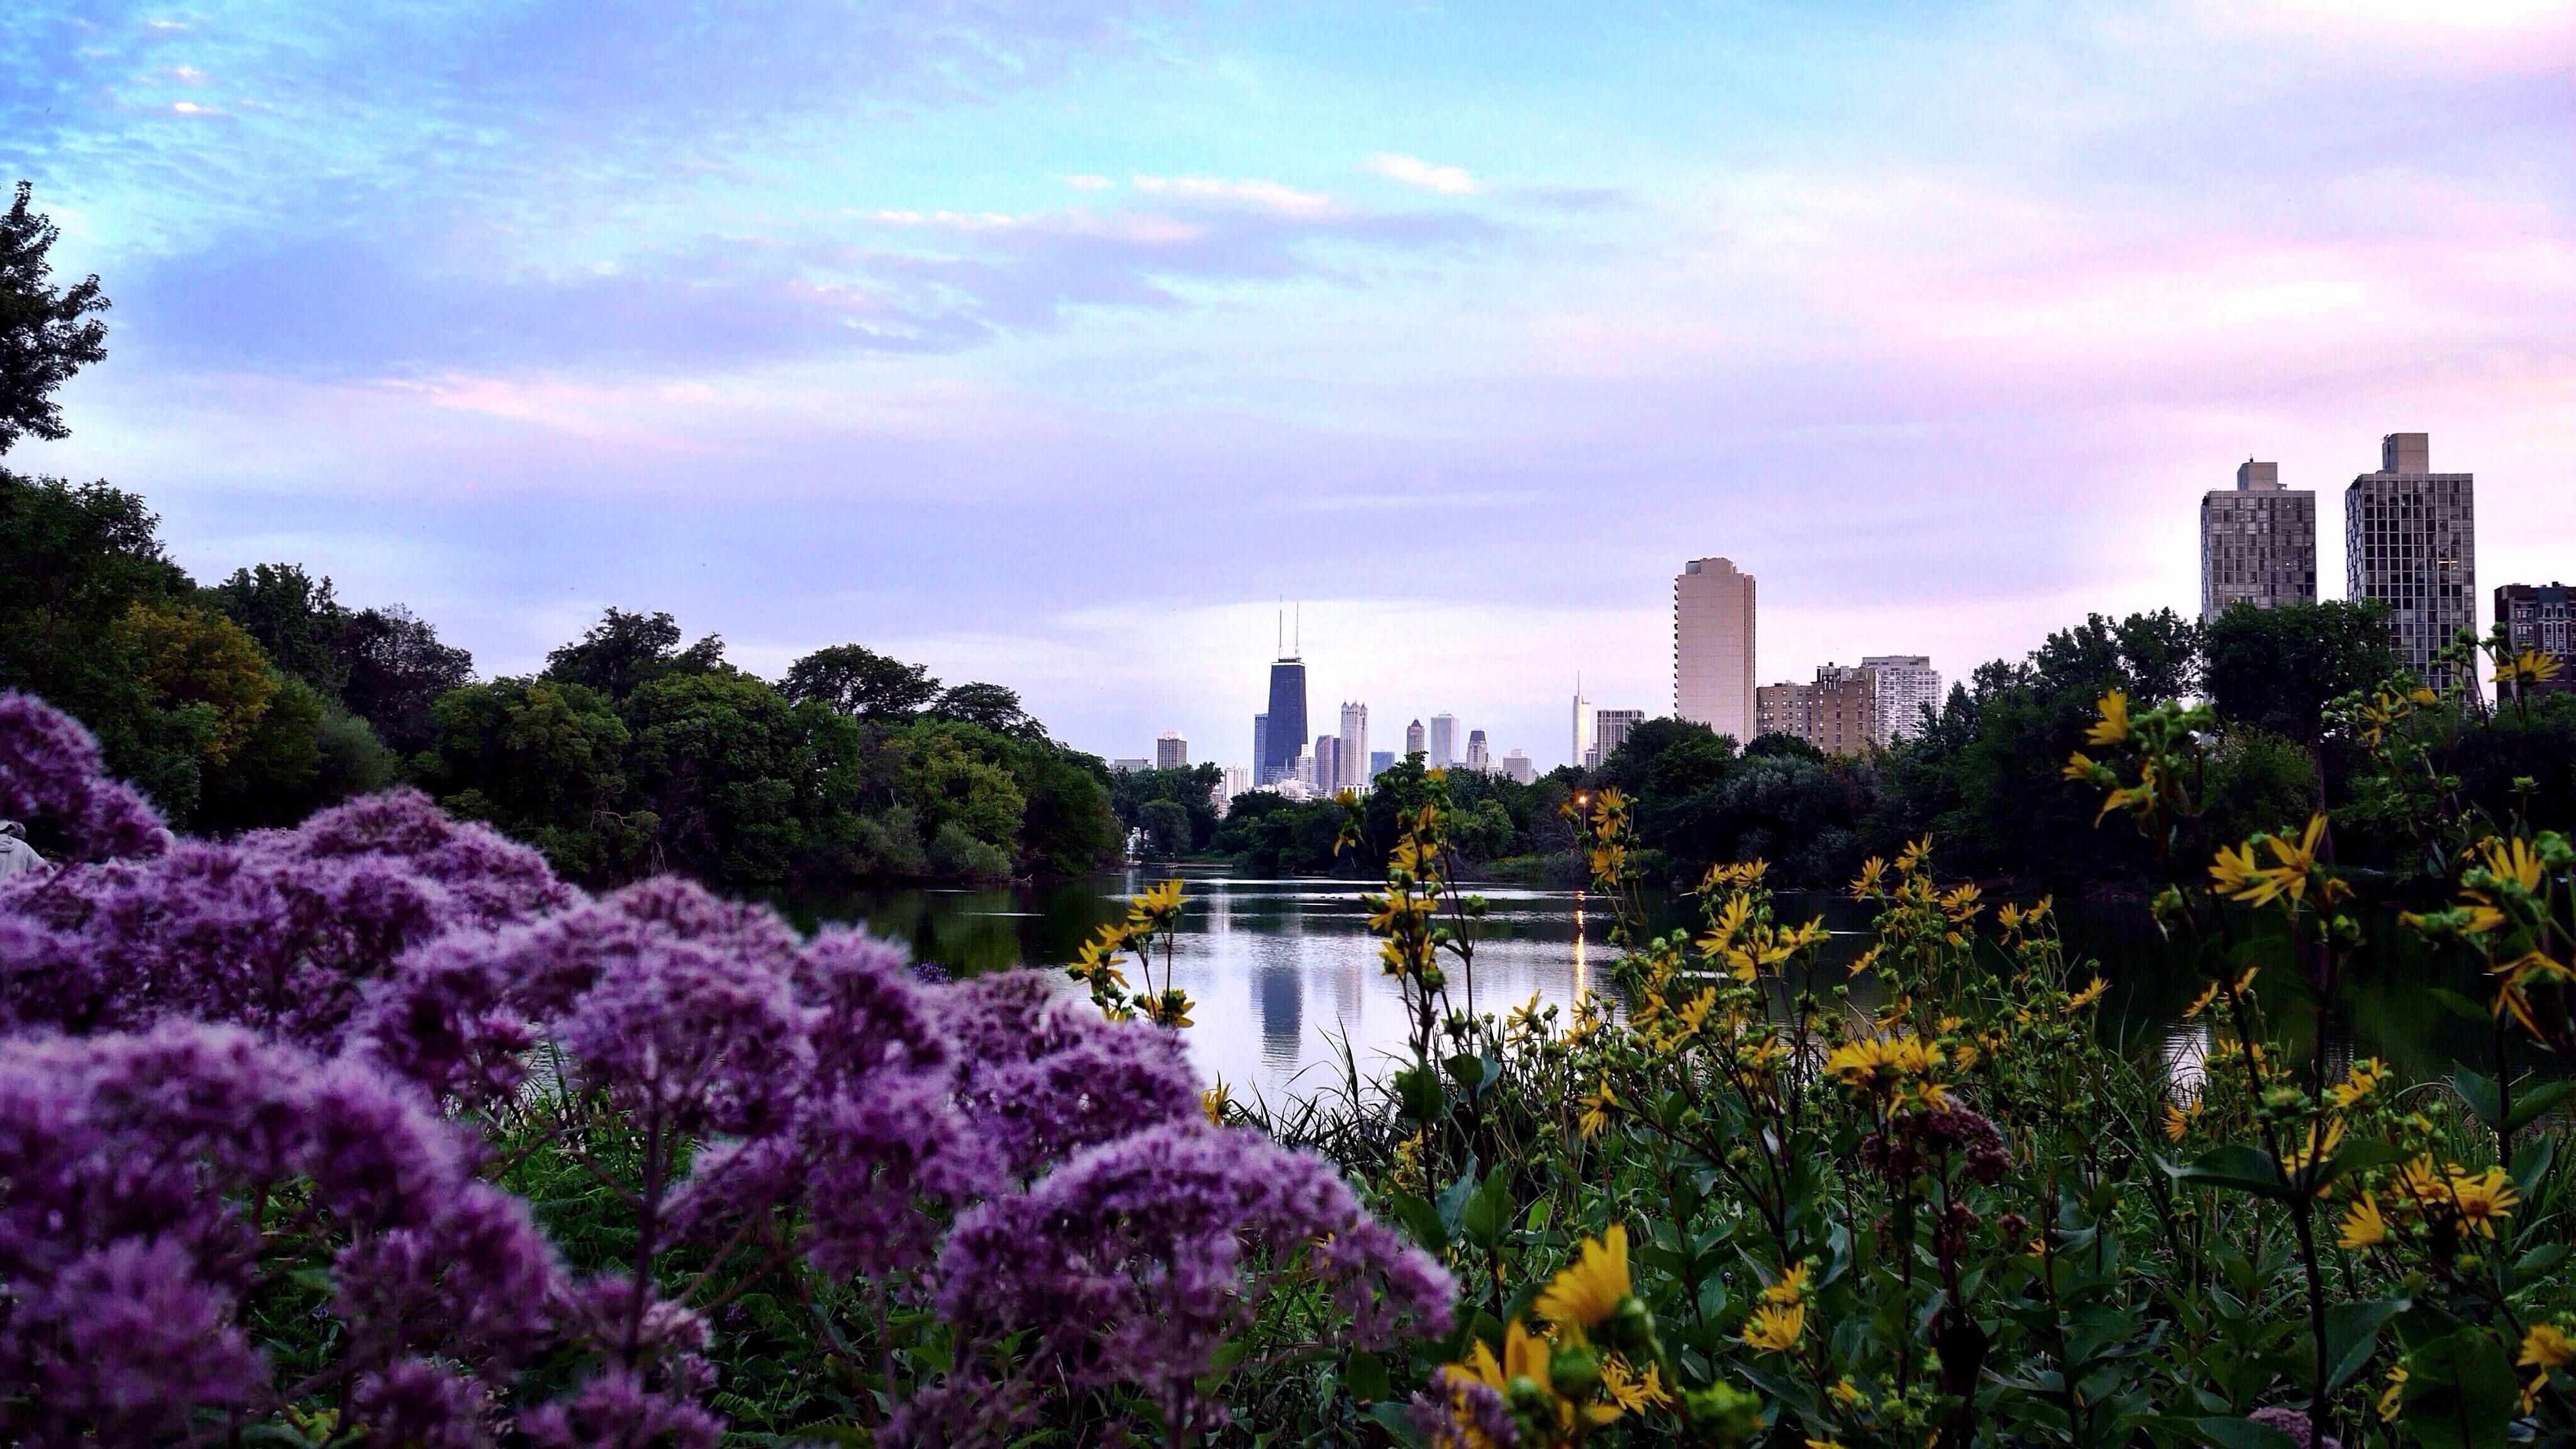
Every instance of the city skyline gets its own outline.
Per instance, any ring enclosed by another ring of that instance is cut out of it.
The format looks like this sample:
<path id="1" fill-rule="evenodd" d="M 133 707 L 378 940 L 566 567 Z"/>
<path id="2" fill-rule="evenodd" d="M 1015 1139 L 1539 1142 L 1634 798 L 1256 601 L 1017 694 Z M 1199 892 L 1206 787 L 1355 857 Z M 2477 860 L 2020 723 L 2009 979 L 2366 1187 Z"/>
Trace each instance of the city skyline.
<path id="1" fill-rule="evenodd" d="M 403 27 L 359 26 L 309 0 L 255 0 L 202 13 L 37 0 L 1 9 L 0 161 L 64 227 L 59 272 L 103 276 L 110 355 L 63 392 L 69 440 L 19 445 L 6 464 L 140 492 L 199 578 L 284 559 L 331 576 L 353 604 L 407 603 L 494 676 L 529 672 L 609 607 L 667 611 L 767 678 L 810 649 L 853 640 L 957 680 L 1005 683 L 1063 739 L 1129 757 L 1166 727 L 1239 759 L 1269 599 L 1304 596 L 1311 656 L 1335 655 L 1334 696 L 1438 706 L 1544 756 L 1563 747 L 1562 684 L 1579 668 L 1602 703 L 1656 710 L 1669 694 L 1668 584 L 1678 555 L 1725 554 L 1759 574 L 1766 677 L 1883 646 L 1927 653 L 1953 678 L 2092 613 L 2194 604 L 2196 498 L 2249 453 L 2326 492 L 2372 467 L 2366 439 L 2423 430 L 2479 475 L 2481 582 L 2566 576 L 2576 269 L 2574 37 L 2560 5 L 1961 8 L 1662 10 L 1615 25 L 1561 6 L 1472 15 L 1431 9 L 781 7 L 776 24 L 723 27 L 719 65 L 609 7 L 518 12 L 476 0 L 428 0 Z M 1097 564 L 1133 546 L 1139 499 L 1171 499 L 1158 568 L 1111 582 Z M 2344 570 L 2342 531 L 2320 517 L 2319 578 Z"/>

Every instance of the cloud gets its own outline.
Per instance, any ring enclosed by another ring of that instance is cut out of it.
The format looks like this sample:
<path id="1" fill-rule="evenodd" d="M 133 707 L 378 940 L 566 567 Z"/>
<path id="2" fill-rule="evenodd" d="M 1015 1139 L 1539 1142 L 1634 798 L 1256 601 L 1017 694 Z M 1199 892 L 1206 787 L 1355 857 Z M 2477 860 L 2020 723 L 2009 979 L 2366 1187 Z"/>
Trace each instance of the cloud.
<path id="1" fill-rule="evenodd" d="M 1166 177 L 1139 174 L 1130 178 L 1135 189 L 1149 194 L 1196 201 L 1242 202 L 1286 215 L 1312 217 L 1331 214 L 1339 210 L 1330 196 L 1301 190 L 1273 181 L 1257 179 L 1238 180 L 1208 177 Z"/>
<path id="2" fill-rule="evenodd" d="M 1065 185 L 1080 191 L 1105 191 L 1113 188 L 1115 184 L 1109 177 L 1093 174 L 1075 174 L 1064 177 Z"/>
<path id="3" fill-rule="evenodd" d="M 1363 169 L 1411 186 L 1445 195 L 1458 196 L 1473 194 L 1481 189 L 1479 183 L 1464 168 L 1453 165 L 1435 165 L 1410 156 L 1392 153 L 1375 153 L 1362 162 Z"/>

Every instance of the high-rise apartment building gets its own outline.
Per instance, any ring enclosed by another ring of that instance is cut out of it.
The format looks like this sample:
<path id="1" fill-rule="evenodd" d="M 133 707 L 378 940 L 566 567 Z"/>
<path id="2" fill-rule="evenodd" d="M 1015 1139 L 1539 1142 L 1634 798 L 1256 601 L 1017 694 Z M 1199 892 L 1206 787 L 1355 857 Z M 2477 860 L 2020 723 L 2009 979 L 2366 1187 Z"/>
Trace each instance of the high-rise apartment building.
<path id="1" fill-rule="evenodd" d="M 1674 582 L 1674 716 L 1697 721 L 1745 743 L 1756 733 L 1755 580 L 1723 557 L 1689 560 Z"/>
<path id="2" fill-rule="evenodd" d="M 1456 738 L 1456 720 L 1451 714 L 1435 714 L 1430 720 L 1427 741 L 1427 764 L 1429 768 L 1445 769 L 1457 763 Z"/>
<path id="3" fill-rule="evenodd" d="M 1642 710 L 1618 710 L 1605 709 L 1594 711 L 1593 743 L 1584 760 L 1586 769 L 1596 769 L 1614 754 L 1634 727 L 1643 722 L 1645 715 Z"/>
<path id="4" fill-rule="evenodd" d="M 1250 774 L 1256 784 L 1267 784 L 1271 782 L 1271 777 L 1265 768 L 1264 762 L 1269 759 L 1268 741 L 1269 717 L 1266 712 L 1256 714 L 1254 721 L 1254 741 Z"/>
<path id="5" fill-rule="evenodd" d="M 2234 490 L 2210 490 L 2203 495 L 2200 518 L 2201 564 L 2201 620 L 2206 623 L 2239 601 L 2267 608 L 2290 602 L 2316 601 L 2315 491 L 2280 487 L 2277 463 L 2248 460 L 2238 468 Z"/>
<path id="6" fill-rule="evenodd" d="M 2380 470 L 2355 477 L 2345 496 L 2347 595 L 2351 600 L 2380 599 L 2389 605 L 2396 648 L 2411 670 L 2438 687 L 2448 682 L 2433 665 L 2433 656 L 2451 642 L 2456 630 L 2476 628 L 2473 473 L 2439 474 L 2430 470 L 2428 434 L 2397 433 L 2384 436 Z M 2473 674 L 2467 687 L 2479 688 Z"/>
<path id="7" fill-rule="evenodd" d="M 1521 749 L 1513 749 L 1504 756 L 1501 763 L 1502 772 L 1515 782 L 1526 785 L 1532 783 L 1535 777 L 1533 760 Z"/>
<path id="8" fill-rule="evenodd" d="M 1470 731 L 1466 750 L 1465 765 L 1471 772 L 1490 773 L 1492 765 L 1486 732 L 1480 729 Z"/>
<path id="9" fill-rule="evenodd" d="M 1374 773 L 1369 767 L 1371 755 L 1368 745 L 1368 710 L 1366 704 L 1345 701 L 1340 708 L 1341 771 L 1336 788 L 1366 789 Z"/>
<path id="10" fill-rule="evenodd" d="M 1258 763 L 1264 784 L 1294 773 L 1295 761 L 1307 742 L 1306 667 L 1300 658 L 1291 656 L 1278 659 L 1271 667 L 1267 734 L 1264 753 Z"/>
<path id="11" fill-rule="evenodd" d="M 1313 784 L 1318 791 L 1327 793 L 1343 788 L 1338 738 L 1329 734 L 1316 737 L 1312 748 L 1314 761 Z"/>
<path id="12" fill-rule="evenodd" d="M 2529 692 L 2555 691 L 2576 693 L 2576 613 L 2571 613 L 2576 590 L 2555 581 L 2547 585 L 2505 584 L 2494 589 L 2494 619 L 2505 628 L 2509 646 L 2517 655 L 2529 650 L 2556 656 L 2561 668 L 2554 679 L 2521 686 Z"/>
<path id="13" fill-rule="evenodd" d="M 1221 817 L 1229 812 L 1232 799 L 1247 792 L 1251 787 L 1249 771 L 1244 766 L 1230 765 L 1223 767 L 1221 781 L 1216 788 L 1218 792 L 1217 812 Z"/>
<path id="14" fill-rule="evenodd" d="M 1178 733 L 1166 731 L 1158 736 L 1156 744 L 1156 768 L 1161 769 L 1184 767 L 1189 763 L 1186 739 Z"/>
<path id="15" fill-rule="evenodd" d="M 1877 684 L 1877 744 L 1883 747 L 1919 732 L 1925 708 L 1937 714 L 1942 706 L 1942 676 L 1930 666 L 1929 656 L 1865 656 L 1861 664 L 1875 673 Z"/>
<path id="16" fill-rule="evenodd" d="M 1408 756 L 1427 753 L 1425 730 L 1422 721 L 1418 718 L 1411 721 L 1407 726 L 1404 737 L 1404 753 Z"/>
<path id="17" fill-rule="evenodd" d="M 1867 666 L 1842 666 L 1829 663 L 1818 668 L 1813 684 L 1790 682 L 1761 687 L 1757 692 L 1757 724 L 1759 732 L 1795 735 L 1828 754 L 1859 755 L 1882 743 L 1880 728 L 1880 686 L 1875 668 Z"/>
<path id="18" fill-rule="evenodd" d="M 1810 728 L 1811 686 L 1795 682 L 1782 682 L 1757 688 L 1755 736 L 1778 733 L 1806 739 Z"/>

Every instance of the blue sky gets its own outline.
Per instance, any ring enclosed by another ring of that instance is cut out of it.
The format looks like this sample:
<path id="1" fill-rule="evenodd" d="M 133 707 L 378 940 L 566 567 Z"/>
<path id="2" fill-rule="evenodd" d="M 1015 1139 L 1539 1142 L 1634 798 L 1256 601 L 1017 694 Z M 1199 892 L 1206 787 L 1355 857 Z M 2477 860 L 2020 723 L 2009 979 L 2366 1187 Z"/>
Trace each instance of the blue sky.
<path id="1" fill-rule="evenodd" d="M 1366 699 L 1378 734 L 1440 709 L 1552 763 L 1575 671 L 1602 706 L 1669 707 L 1669 579 L 1685 557 L 1726 554 L 1759 578 L 1764 679 L 1867 653 L 1928 652 L 1953 677 L 2088 611 L 2196 604 L 2196 499 L 2253 454 L 2321 497 L 2321 574 L 2340 592 L 2340 490 L 2390 430 L 2430 431 L 2437 465 L 2479 474 L 2481 583 L 2576 575 L 2575 13 L 2562 3 L 1398 7 L 891 0 L 875 4 L 20 4 L 0 14 L 0 161 L 64 227 L 63 268 L 101 273 L 115 302 L 110 359 L 67 390 L 68 442 L 20 445 L 11 467 L 112 481 L 150 496 L 192 570 L 300 559 L 358 602 L 409 602 L 496 673 L 526 670 L 606 605 L 669 610 L 766 673 L 811 647 L 850 639 L 1021 690 L 1061 737 L 1108 755 L 1144 754 L 1167 727 L 1220 763 L 1246 759 L 1278 598 L 1301 599 L 1316 702 Z"/>

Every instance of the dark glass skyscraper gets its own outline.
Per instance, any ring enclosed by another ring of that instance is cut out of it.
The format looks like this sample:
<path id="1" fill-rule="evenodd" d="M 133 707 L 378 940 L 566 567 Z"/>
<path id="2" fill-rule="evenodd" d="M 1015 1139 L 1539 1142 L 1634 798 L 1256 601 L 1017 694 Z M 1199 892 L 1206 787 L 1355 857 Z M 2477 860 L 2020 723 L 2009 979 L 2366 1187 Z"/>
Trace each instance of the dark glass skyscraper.
<path id="1" fill-rule="evenodd" d="M 1301 658 L 1289 657 L 1275 661 L 1271 669 L 1265 747 L 1258 765 L 1260 783 L 1272 783 L 1292 773 L 1298 752 L 1307 739 L 1306 672 Z"/>

